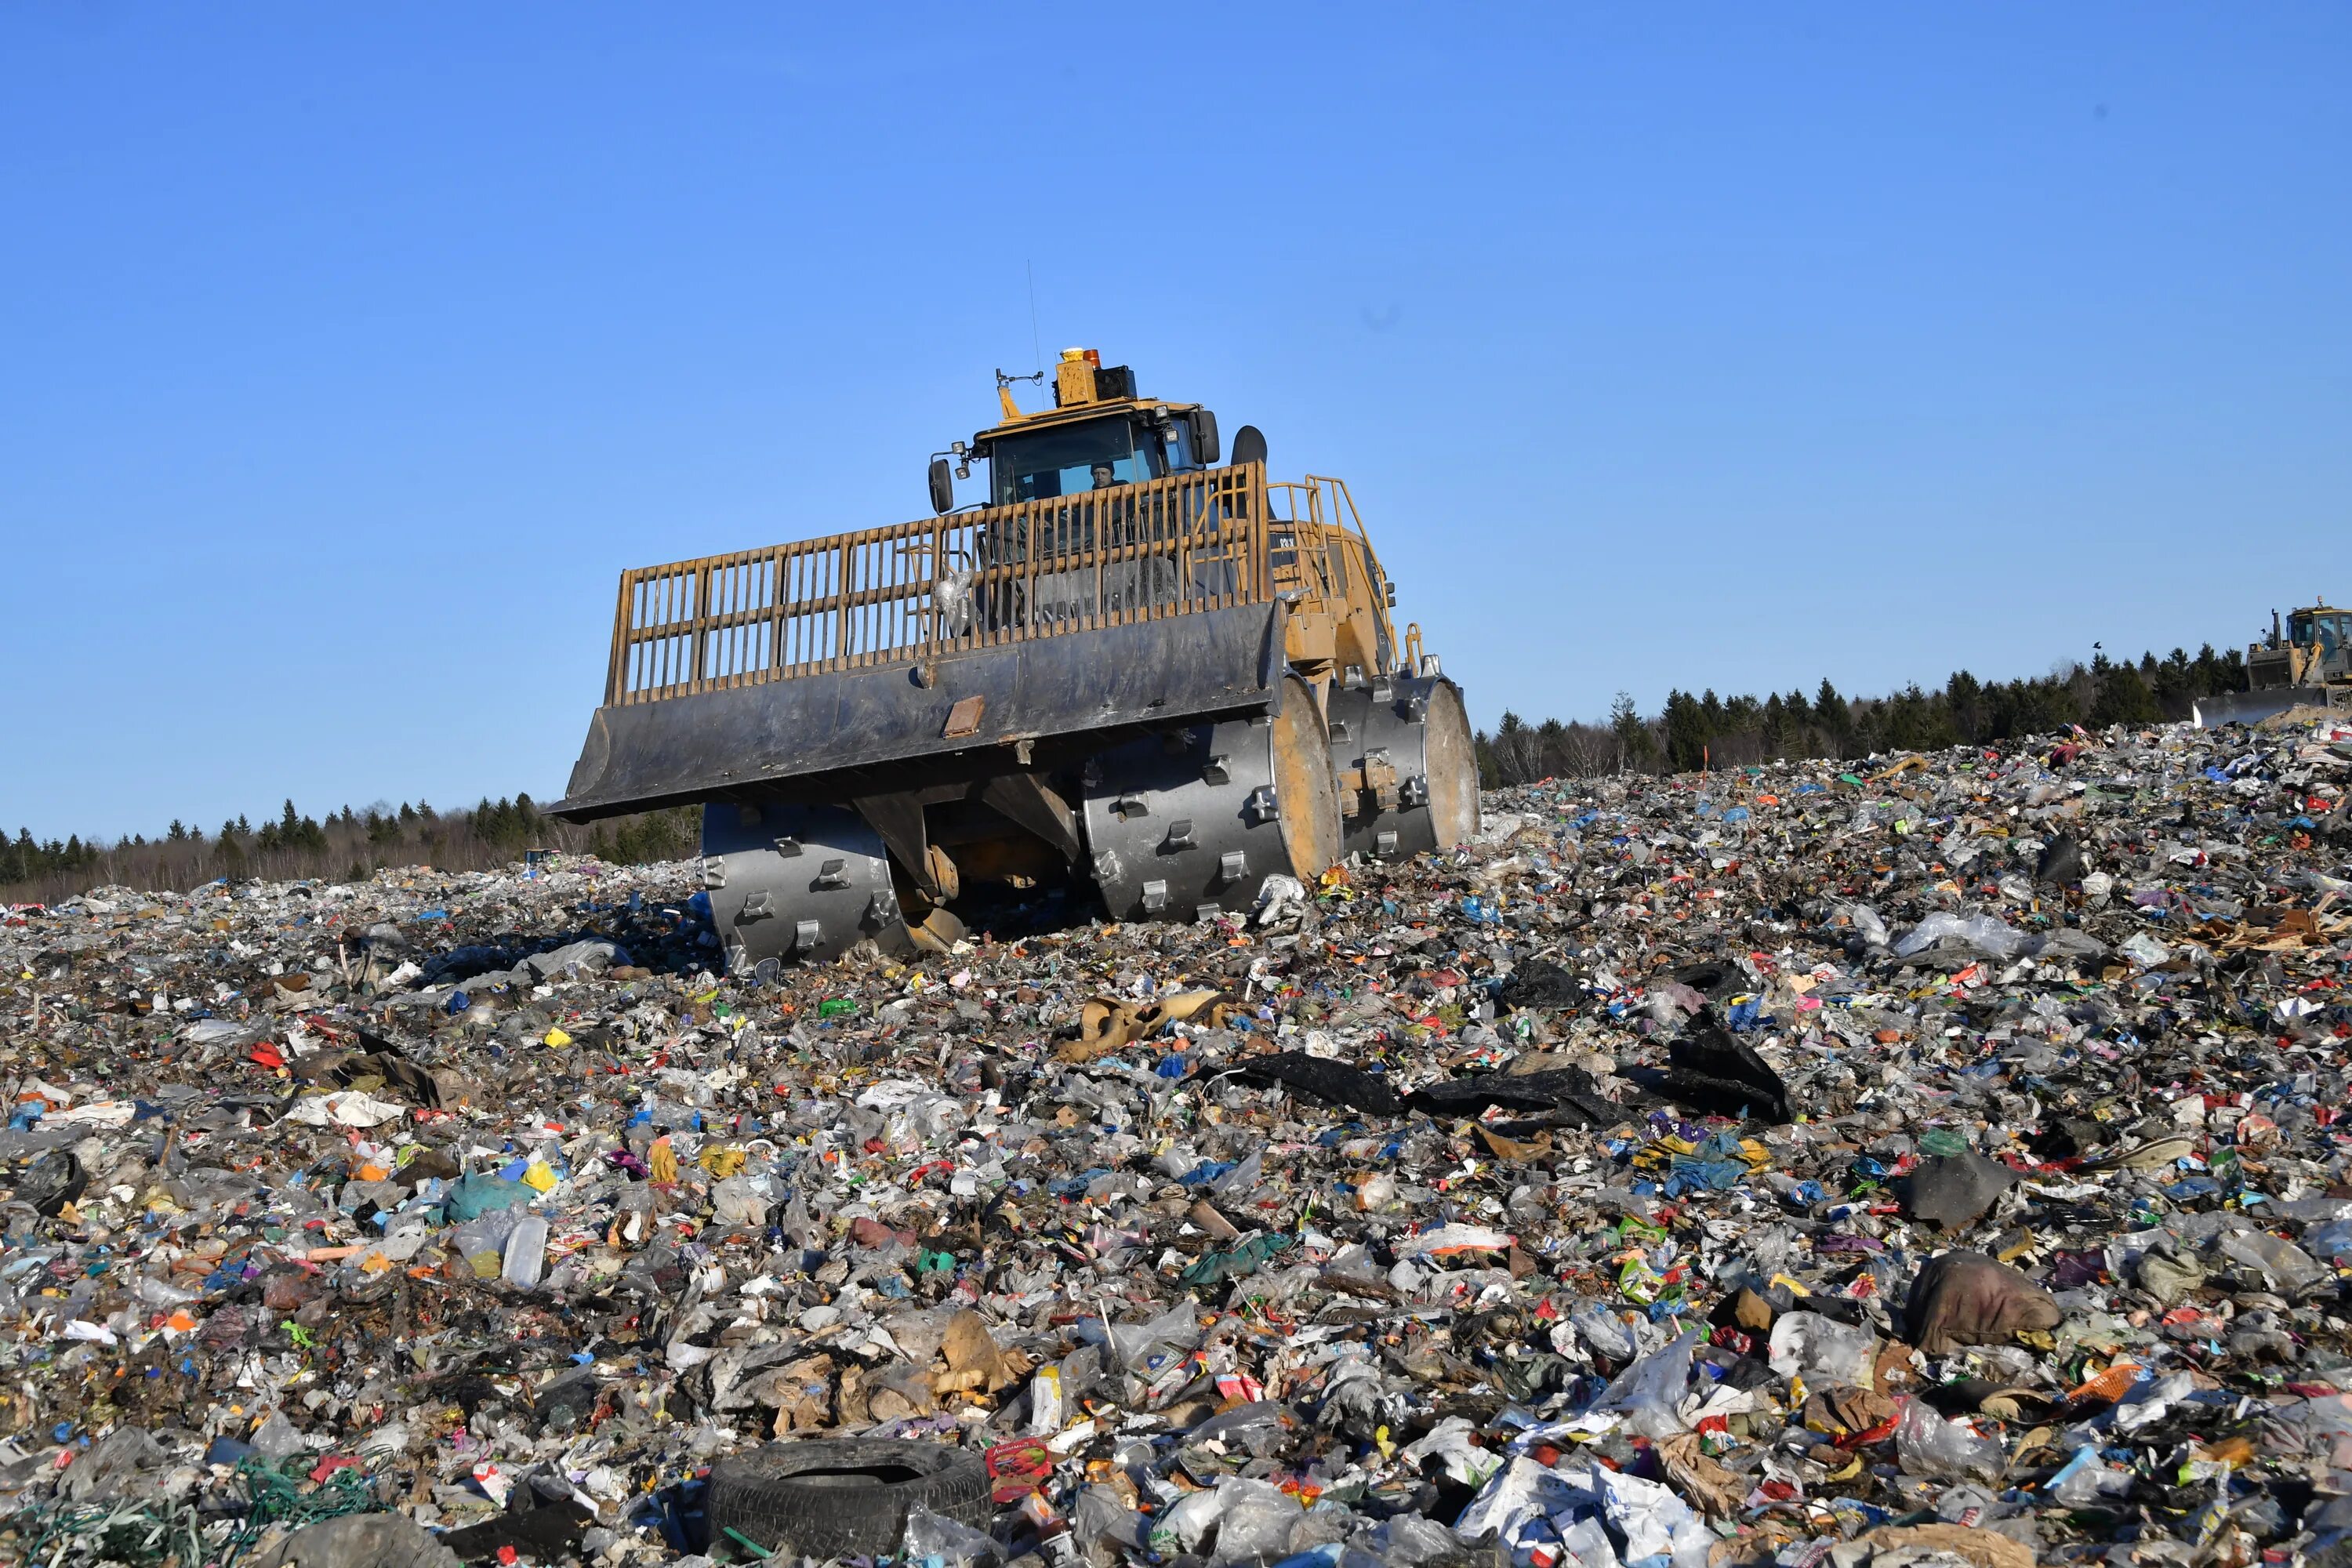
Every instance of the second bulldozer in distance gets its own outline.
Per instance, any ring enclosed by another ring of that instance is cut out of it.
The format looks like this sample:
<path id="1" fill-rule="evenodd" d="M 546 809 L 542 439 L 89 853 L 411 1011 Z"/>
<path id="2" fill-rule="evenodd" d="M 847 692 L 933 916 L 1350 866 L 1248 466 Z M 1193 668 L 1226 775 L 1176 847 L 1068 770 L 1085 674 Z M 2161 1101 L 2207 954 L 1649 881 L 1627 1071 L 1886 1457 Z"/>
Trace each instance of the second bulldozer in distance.
<path id="1" fill-rule="evenodd" d="M 2352 690 L 2352 611 L 2327 605 L 2322 595 L 2315 605 L 2292 610 L 2283 630 L 2275 610 L 2267 637 L 2248 647 L 2246 653 L 2247 690 L 2199 699 L 2192 711 L 2200 728 L 2235 722 L 2252 724 L 2298 707 L 2342 708 Z"/>

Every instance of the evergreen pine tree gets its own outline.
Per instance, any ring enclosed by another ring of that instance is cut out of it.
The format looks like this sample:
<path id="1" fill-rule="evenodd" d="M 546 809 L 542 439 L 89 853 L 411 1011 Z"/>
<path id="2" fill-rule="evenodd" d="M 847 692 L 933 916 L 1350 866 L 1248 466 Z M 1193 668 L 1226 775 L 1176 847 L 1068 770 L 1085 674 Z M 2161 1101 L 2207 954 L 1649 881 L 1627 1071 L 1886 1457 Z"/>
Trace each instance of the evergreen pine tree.
<path id="1" fill-rule="evenodd" d="M 1824 729 L 1828 731 L 1833 742 L 1852 730 L 1854 721 L 1849 706 L 1828 678 L 1824 678 L 1812 701 L 1814 714 Z"/>
<path id="2" fill-rule="evenodd" d="M 2101 684 L 2089 717 L 2090 725 L 2100 728 L 2110 724 L 2138 725 L 2158 722 L 2162 717 L 2154 696 L 2139 669 L 2127 662 L 2111 666 Z"/>
<path id="3" fill-rule="evenodd" d="M 1669 691 L 1664 711 L 1665 757 L 1670 769 L 1675 772 L 1692 771 L 1699 768 L 1707 737 L 1701 702 L 1677 688 Z"/>
<path id="4" fill-rule="evenodd" d="M 1629 692 L 1620 690 L 1612 702 L 1610 716 L 1610 727 L 1617 738 L 1619 748 L 1619 766 L 1638 765 L 1647 761 L 1652 750 L 1652 735 Z"/>

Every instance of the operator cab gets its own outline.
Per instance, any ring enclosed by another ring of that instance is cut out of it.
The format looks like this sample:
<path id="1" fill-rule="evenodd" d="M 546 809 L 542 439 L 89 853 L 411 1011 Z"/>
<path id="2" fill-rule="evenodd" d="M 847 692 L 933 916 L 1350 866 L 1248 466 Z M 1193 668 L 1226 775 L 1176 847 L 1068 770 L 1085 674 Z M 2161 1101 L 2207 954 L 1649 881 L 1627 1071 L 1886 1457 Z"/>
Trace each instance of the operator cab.
<path id="1" fill-rule="evenodd" d="M 1158 423 L 1140 411 L 1109 414 L 1075 423 L 984 438 L 980 445 L 991 466 L 991 503 L 999 505 L 1079 494 L 1115 485 L 1137 483 L 1198 468 L 1187 424 L 1164 416 Z"/>
<path id="2" fill-rule="evenodd" d="M 1131 367 L 1101 365 L 1097 350 L 1066 349 L 1054 370 L 1055 407 L 1026 414 L 1013 401 L 1011 382 L 1042 378 L 998 376 L 1003 423 L 975 435 L 971 445 L 954 443 L 952 478 L 968 478 L 973 459 L 988 462 L 991 480 L 988 505 L 1000 506 L 1076 496 L 1214 467 L 1222 458 L 1214 414 L 1204 407 L 1139 397 Z M 954 509 L 950 463 L 944 456 L 932 460 L 930 479 L 934 509 L 942 513 Z"/>
<path id="3" fill-rule="evenodd" d="M 2288 618 L 2289 641 L 2300 647 L 2318 647 L 2324 659 L 2331 659 L 2352 640 L 2352 612 L 2340 611 L 2323 605 L 2293 612 Z"/>

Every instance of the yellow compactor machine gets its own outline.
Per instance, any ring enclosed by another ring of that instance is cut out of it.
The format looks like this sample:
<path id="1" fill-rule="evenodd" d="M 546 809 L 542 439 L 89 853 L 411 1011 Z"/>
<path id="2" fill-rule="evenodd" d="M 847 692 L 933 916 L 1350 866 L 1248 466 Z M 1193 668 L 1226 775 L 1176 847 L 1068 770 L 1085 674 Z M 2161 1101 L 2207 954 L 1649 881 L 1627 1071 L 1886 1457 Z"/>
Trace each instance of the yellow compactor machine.
<path id="1" fill-rule="evenodd" d="M 574 821 L 689 802 L 704 805 L 702 880 L 731 967 L 830 958 L 867 939 L 891 949 L 951 942 L 967 889 L 1091 881 L 1113 919 L 1186 919 L 1251 909 L 1270 874 L 1311 880 L 1350 853 L 1388 860 L 1459 843 L 1476 828 L 1475 751 L 1461 693 L 1409 625 L 1400 639 L 1389 613 L 1396 599 L 1344 482 L 1329 478 L 1269 480 L 1263 437 L 1244 426 L 1225 462 L 1210 409 L 1138 395 L 1132 371 L 1071 349 L 1053 370 L 1055 407 L 1024 413 L 1000 372 L 1001 421 L 930 462 L 931 519 L 623 573 L 606 687 L 558 813 Z M 986 469 L 986 501 L 957 507 L 953 481 Z"/>

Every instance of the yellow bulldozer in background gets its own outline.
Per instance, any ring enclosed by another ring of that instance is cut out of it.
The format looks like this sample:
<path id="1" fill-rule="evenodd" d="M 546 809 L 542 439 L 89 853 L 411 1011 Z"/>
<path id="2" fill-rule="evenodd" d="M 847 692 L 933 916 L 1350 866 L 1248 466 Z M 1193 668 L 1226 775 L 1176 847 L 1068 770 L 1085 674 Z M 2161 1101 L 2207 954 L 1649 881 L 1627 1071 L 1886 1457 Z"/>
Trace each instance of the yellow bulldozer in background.
<path id="1" fill-rule="evenodd" d="M 2255 722 L 2298 706 L 2340 707 L 2352 685 L 2352 611 L 2327 605 L 2323 596 L 2317 604 L 2289 612 L 2283 630 L 2275 610 L 2268 636 L 2247 648 L 2248 690 L 2200 699 L 2194 708 L 2195 721 L 2201 727 Z"/>
<path id="2" fill-rule="evenodd" d="M 1189 919 L 1252 908 L 1269 875 L 1312 880 L 1349 853 L 1389 860 L 1459 843 L 1476 829 L 1478 805 L 1473 740 L 1461 693 L 1410 625 L 1400 640 L 1389 613 L 1396 598 L 1344 482 L 1326 477 L 1270 480 L 1263 436 L 1244 426 L 1226 461 L 1210 409 L 1139 395 L 1132 371 L 1074 348 L 1054 367 L 1054 408 L 1024 411 L 999 372 L 1000 422 L 931 459 L 932 519 L 622 573 L 605 692 L 557 814 L 576 821 L 678 804 L 703 804 L 703 884 L 731 968 L 835 957 L 861 941 L 937 949 L 963 932 L 954 906 L 981 889 L 1090 882 L 1113 919 Z M 988 500 L 959 508 L 953 483 L 986 467 Z"/>

